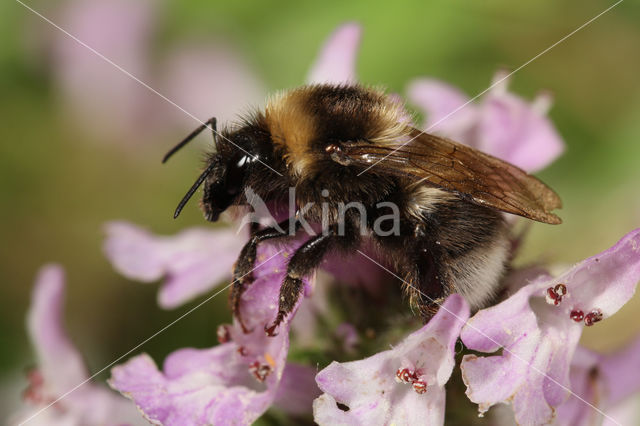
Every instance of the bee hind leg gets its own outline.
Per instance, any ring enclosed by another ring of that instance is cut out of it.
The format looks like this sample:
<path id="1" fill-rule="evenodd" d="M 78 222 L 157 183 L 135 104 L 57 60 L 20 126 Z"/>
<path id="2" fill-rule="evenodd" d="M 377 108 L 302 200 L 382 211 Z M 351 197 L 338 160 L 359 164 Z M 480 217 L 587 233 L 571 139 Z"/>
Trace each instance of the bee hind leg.
<path id="1" fill-rule="evenodd" d="M 299 222 L 294 218 L 290 218 L 280 223 L 276 226 L 263 229 L 253 233 L 249 240 L 242 249 L 234 268 L 231 293 L 230 294 L 230 303 L 233 315 L 237 318 L 244 332 L 249 332 L 243 321 L 239 308 L 241 297 L 246 290 L 253 282 L 253 273 L 257 252 L 257 247 L 259 243 L 268 240 L 287 237 L 291 221 L 295 221 L 294 226 L 295 231 L 299 229 Z"/>
<path id="2" fill-rule="evenodd" d="M 415 250 L 412 250 L 413 256 L 408 256 L 410 266 L 406 269 L 404 284 L 404 289 L 408 296 L 410 305 L 414 309 L 419 313 L 424 323 L 428 322 L 437 312 L 447 296 L 454 291 L 449 281 L 449 275 L 446 271 L 444 257 L 437 248 L 430 244 L 428 245 L 422 245 Z"/>

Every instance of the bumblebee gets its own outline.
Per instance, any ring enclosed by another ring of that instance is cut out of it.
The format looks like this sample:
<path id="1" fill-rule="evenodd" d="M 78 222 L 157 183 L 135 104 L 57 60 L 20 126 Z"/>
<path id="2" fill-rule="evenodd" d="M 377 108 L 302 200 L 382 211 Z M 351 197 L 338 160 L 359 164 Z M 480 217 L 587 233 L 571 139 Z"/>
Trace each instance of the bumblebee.
<path id="1" fill-rule="evenodd" d="M 264 328 L 270 335 L 290 313 L 303 292 L 303 277 L 311 275 L 330 251 L 354 252 L 363 242 L 361 209 L 338 210 L 337 206 L 355 203 L 363 207 L 367 217 L 364 224 L 379 253 L 402 279 L 411 305 L 416 308 L 426 322 L 450 293 L 461 293 L 473 308 L 481 308 L 497 294 L 509 256 L 509 240 L 503 212 L 550 224 L 559 224 L 562 220 L 551 211 L 562 206 L 558 195 L 541 181 L 515 166 L 465 145 L 415 129 L 409 123 L 403 105 L 382 91 L 357 85 L 309 85 L 272 96 L 264 109 L 244 117 L 239 125 L 217 132 L 215 117 L 196 129 L 165 156 L 164 161 L 208 126 L 213 129 L 215 149 L 207 155 L 207 166 L 181 201 L 175 213 L 175 218 L 198 188 L 204 185 L 201 207 L 207 220 L 216 221 L 229 206 L 246 204 L 245 189 L 249 188 L 265 201 L 275 205 L 286 203 L 289 188 L 295 188 L 296 213 L 277 226 L 253 230 L 236 263 L 230 301 L 234 313 L 242 325 L 238 307 L 241 295 L 251 283 L 257 247 L 261 242 L 289 237 L 282 229 L 300 229 L 303 220 L 323 224 L 323 232 L 310 238 L 291 256 L 281 288 L 277 318 Z M 392 213 L 397 214 L 397 232 L 373 232 L 376 220 Z M 396 208 L 375 208 L 383 203 Z"/>

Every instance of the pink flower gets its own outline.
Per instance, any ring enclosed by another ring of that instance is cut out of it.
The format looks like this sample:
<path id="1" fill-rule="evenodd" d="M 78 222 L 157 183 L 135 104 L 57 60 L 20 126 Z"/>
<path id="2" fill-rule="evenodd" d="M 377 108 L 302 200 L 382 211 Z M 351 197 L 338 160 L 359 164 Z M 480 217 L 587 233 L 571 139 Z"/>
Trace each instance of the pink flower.
<path id="1" fill-rule="evenodd" d="M 636 338 L 633 342 L 620 351 L 606 355 L 594 352 L 578 346 L 571 364 L 570 375 L 571 389 L 573 393 L 565 403 L 558 408 L 557 424 L 583 425 L 596 424 L 602 421 L 610 421 L 623 422 L 614 413 L 617 407 L 621 405 L 632 395 L 637 394 L 640 390 L 640 338 Z M 605 417 L 595 409 L 586 409 L 584 400 L 599 408 L 609 417 Z"/>
<path id="2" fill-rule="evenodd" d="M 112 138 L 124 134 L 132 136 L 132 129 L 145 130 L 140 120 L 148 120 L 152 98 L 144 87 L 62 32 L 52 28 L 53 69 L 59 89 L 70 110 L 82 124 L 94 131 L 98 130 Z M 59 23 L 64 29 L 142 81 L 149 82 L 152 76 L 148 56 L 155 9 L 149 0 L 132 2 L 125 0 L 90 0 L 69 2 L 63 10 Z"/>
<path id="3" fill-rule="evenodd" d="M 496 403 L 512 403 L 516 419 L 519 424 L 540 424 L 549 422 L 554 418 L 556 410 L 568 399 L 570 386 L 569 373 L 574 353 L 584 326 L 593 324 L 612 315 L 632 297 L 640 276 L 640 228 L 628 234 L 610 249 L 583 261 L 556 278 L 542 275 L 500 304 L 480 311 L 472 317 L 462 331 L 461 338 L 467 347 L 478 352 L 493 353 L 504 347 L 503 354 L 484 357 L 465 355 L 461 367 L 469 398 L 479 405 L 479 412 L 483 413 Z M 586 404 L 582 409 L 591 410 Z"/>
<path id="4" fill-rule="evenodd" d="M 411 424 L 440 425 L 444 423 L 445 394 L 444 386 L 449 379 L 455 364 L 455 352 L 454 347 L 461 329 L 469 315 L 469 307 L 461 296 L 452 294 L 445 302 L 434 318 L 419 330 L 406 337 L 401 343 L 392 349 L 377 354 L 363 360 L 344 363 L 333 362 L 316 376 L 316 381 L 324 394 L 314 401 L 314 420 L 320 424 Z"/>
<path id="5" fill-rule="evenodd" d="M 408 98 L 425 112 L 427 119 L 422 127 L 428 132 L 435 133 L 466 144 L 507 161 L 529 172 L 537 171 L 547 166 L 559 156 L 564 149 L 563 141 L 546 115 L 551 103 L 550 95 L 542 93 L 530 104 L 519 97 L 508 92 L 506 74 L 499 72 L 494 76 L 494 82 L 500 82 L 485 94 L 479 104 L 471 103 L 468 97 L 457 89 L 442 82 L 426 78 L 413 81 L 408 87 Z"/>
<path id="6" fill-rule="evenodd" d="M 103 134 L 106 140 L 128 143 L 163 136 L 176 125 L 192 128 L 199 124 L 195 118 L 204 121 L 213 116 L 223 119 L 234 119 L 240 107 L 262 100 L 265 92 L 263 84 L 242 57 L 229 46 L 219 42 L 212 44 L 210 40 L 201 42 L 182 42 L 168 52 L 159 51 L 155 60 L 148 53 L 156 49 L 154 37 L 162 10 L 157 3 L 146 0 L 133 1 L 121 0 L 72 0 L 62 8 L 61 26 L 88 46 L 123 69 L 118 69 L 67 35 L 54 29 L 52 41 L 43 40 L 43 44 L 51 44 L 55 82 L 73 117 L 94 133 Z M 169 103 L 134 79 L 131 75 L 168 98 Z"/>
<path id="7" fill-rule="evenodd" d="M 210 290 L 231 276 L 232 267 L 238 256 L 246 238 L 243 233 L 237 234 L 230 228 L 207 229 L 191 228 L 171 237 L 155 236 L 137 226 L 123 222 L 113 222 L 106 225 L 107 236 L 104 246 L 105 253 L 116 269 L 126 277 L 145 282 L 154 282 L 166 276 L 166 280 L 158 295 L 159 305 L 165 308 L 174 308 Z"/>
<path id="8" fill-rule="evenodd" d="M 288 323 L 281 325 L 281 332 L 275 337 L 266 337 L 263 326 L 272 322 L 276 315 L 279 291 L 286 269 L 286 261 L 289 253 L 283 253 L 265 244 L 260 248 L 257 263 L 258 267 L 253 272 L 255 281 L 243 295 L 240 308 L 251 332 L 245 334 L 238 324 L 220 327 L 218 335 L 221 345 L 208 349 L 181 349 L 169 355 L 161 372 L 148 355 L 142 354 L 112 369 L 112 377 L 109 382 L 112 387 L 133 400 L 149 421 L 166 425 L 201 424 L 248 424 L 254 421 L 276 401 L 282 402 L 285 410 L 294 412 L 304 406 L 309 407 L 318 390 L 312 379 L 315 370 L 300 366 L 285 366 L 289 346 Z M 293 403 L 285 396 L 295 394 L 297 403 Z"/>
<path id="9" fill-rule="evenodd" d="M 169 51 L 164 65 L 159 90 L 190 113 L 203 120 L 216 116 L 218 123 L 226 123 L 236 121 L 240 115 L 261 104 L 266 96 L 264 85 L 251 69 L 249 65 L 239 52 L 230 46 L 210 41 L 183 43 Z M 176 110 L 171 114 L 182 121 L 186 129 L 192 129 L 199 124 L 190 116 Z"/>
<path id="10" fill-rule="evenodd" d="M 356 60 L 361 38 L 361 27 L 356 23 L 347 23 L 337 28 L 325 43 L 309 73 L 307 80 L 310 83 L 353 83 L 357 82 L 356 74 L 355 70 L 356 66 Z"/>
<path id="11" fill-rule="evenodd" d="M 38 275 L 27 320 L 28 331 L 37 355 L 38 366 L 29 373 L 30 384 L 24 395 L 24 403 L 20 410 L 11 417 L 9 424 L 18 424 L 28 421 L 30 425 L 140 424 L 144 424 L 136 410 L 126 400 L 102 386 L 86 382 L 89 376 L 81 355 L 73 345 L 62 326 L 62 321 L 65 285 L 64 280 L 64 273 L 61 267 L 56 265 L 47 265 L 41 269 Z"/>

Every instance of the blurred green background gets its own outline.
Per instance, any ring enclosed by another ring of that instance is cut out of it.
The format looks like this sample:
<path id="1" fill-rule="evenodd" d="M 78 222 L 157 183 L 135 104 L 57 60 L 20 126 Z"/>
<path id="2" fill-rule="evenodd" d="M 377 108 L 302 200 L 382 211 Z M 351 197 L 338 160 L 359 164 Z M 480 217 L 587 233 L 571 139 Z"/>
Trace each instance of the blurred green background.
<path id="1" fill-rule="evenodd" d="M 100 369 L 203 299 L 169 312 L 156 307 L 156 286 L 132 283 L 116 274 L 102 254 L 103 223 L 118 218 L 144 225 L 156 233 L 170 234 L 193 225 L 206 225 L 195 203 L 191 203 L 177 222 L 171 218 L 176 203 L 195 178 L 208 134 L 164 167 L 159 163 L 163 153 L 199 123 L 178 109 L 77 44 L 13 0 L 0 3 L 0 237 L 0 303 L 0 391 L 5 409 L 19 398 L 25 368 L 34 362 L 24 325 L 33 279 L 42 263 L 58 261 L 68 270 L 66 322 L 70 335 L 85 355 L 92 372 Z M 81 38 L 119 63 L 137 68 L 132 72 L 203 120 L 214 114 L 229 117 L 268 92 L 302 84 L 323 40 L 340 24 L 353 19 L 365 29 L 357 67 L 360 80 L 402 93 L 410 80 L 423 75 L 442 79 L 473 95 L 487 88 L 497 67 L 516 68 L 614 3 L 601 1 L 409 1 L 401 3 L 327 0 L 307 3 L 292 1 L 261 2 L 181 1 L 146 2 L 142 14 L 138 51 L 118 52 L 132 48 L 121 25 L 126 19 L 98 19 L 80 14 L 87 2 L 38 1 L 27 3 Z M 567 265 L 607 248 L 640 223 L 640 82 L 640 4 L 628 0 L 518 72 L 512 79 L 511 90 L 529 99 L 542 89 L 550 90 L 556 99 L 550 115 L 568 146 L 565 155 L 538 175 L 560 193 L 565 205 L 561 213 L 564 224 L 557 227 L 534 224 L 519 263 L 543 259 Z M 140 348 L 159 360 L 171 350 L 186 346 L 211 346 L 215 341 L 216 324 L 230 319 L 223 294 Z M 638 296 L 616 316 L 586 331 L 583 340 L 588 347 L 613 351 L 640 330 Z M 194 51 L 212 55 L 210 61 L 181 53 Z"/>

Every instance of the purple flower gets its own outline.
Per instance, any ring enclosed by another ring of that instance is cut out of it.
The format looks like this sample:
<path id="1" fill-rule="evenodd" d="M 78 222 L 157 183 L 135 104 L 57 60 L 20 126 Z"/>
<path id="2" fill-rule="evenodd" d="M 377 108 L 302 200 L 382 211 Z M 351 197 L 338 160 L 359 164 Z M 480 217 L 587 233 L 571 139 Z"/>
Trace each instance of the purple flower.
<path id="1" fill-rule="evenodd" d="M 618 422 L 623 422 L 613 414 L 615 408 L 625 402 L 631 395 L 636 394 L 640 391 L 640 338 L 636 338 L 632 343 L 625 348 L 612 354 L 600 354 L 578 346 L 571 364 L 570 375 L 571 389 L 573 393 L 565 403 L 558 408 L 557 424 L 567 424 L 578 425 L 596 424 L 603 420 L 611 418 L 603 418 L 602 414 L 595 410 L 585 408 L 585 401 L 601 409 L 604 413 Z"/>
<path id="2" fill-rule="evenodd" d="M 493 353 L 504 347 L 502 355 L 487 356 L 465 355 L 461 366 L 468 397 L 478 405 L 481 415 L 497 402 L 512 403 L 517 423 L 523 424 L 542 424 L 552 420 L 557 409 L 568 397 L 570 365 L 584 325 L 591 325 L 612 315 L 631 298 L 640 277 L 640 228 L 628 234 L 610 249 L 583 261 L 556 278 L 541 275 L 502 303 L 477 313 L 462 330 L 461 337 L 467 347 L 478 352 Z"/>
<path id="3" fill-rule="evenodd" d="M 161 372 L 148 355 L 142 354 L 112 369 L 112 377 L 109 382 L 112 387 L 133 400 L 149 421 L 169 425 L 198 424 L 249 424 L 259 417 L 276 401 L 284 402 L 283 409 L 290 412 L 309 406 L 318 391 L 312 379 L 315 370 L 300 366 L 285 367 L 289 344 L 289 323 L 283 323 L 277 337 L 267 337 L 264 332 L 264 326 L 275 319 L 280 286 L 286 270 L 286 261 L 291 251 L 280 252 L 271 246 L 265 245 L 260 247 L 257 262 L 258 267 L 253 272 L 255 281 L 243 295 L 240 308 L 250 332 L 244 333 L 238 323 L 220 327 L 218 333 L 221 344 L 210 349 L 182 349 L 168 355 Z M 296 403 L 285 396 L 295 394 Z"/>
<path id="4" fill-rule="evenodd" d="M 197 228 L 189 229 L 171 237 L 155 236 L 140 227 L 123 222 L 113 222 L 106 225 L 107 236 L 104 247 L 106 255 L 120 273 L 129 278 L 145 282 L 152 282 L 167 277 L 158 295 L 158 303 L 165 308 L 174 308 L 193 298 L 209 291 L 224 280 L 231 276 L 232 267 L 245 241 L 244 233 L 238 234 L 230 228 L 221 228 L 210 230 Z"/>
<path id="5" fill-rule="evenodd" d="M 20 410 L 11 417 L 9 424 L 19 424 L 26 421 L 35 425 L 127 424 L 144 424 L 135 409 L 126 400 L 102 386 L 86 382 L 89 376 L 81 355 L 73 345 L 62 326 L 62 321 L 65 285 L 64 280 L 64 273 L 61 267 L 56 265 L 49 265 L 42 268 L 38 275 L 27 320 L 28 331 L 37 355 L 38 366 L 29 372 L 30 384 L 24 394 L 24 403 Z M 48 410 L 44 408 L 54 403 Z M 74 388 L 82 384 L 76 391 Z"/>
<path id="6" fill-rule="evenodd" d="M 361 36 L 361 27 L 356 23 L 347 23 L 337 28 L 325 43 L 309 73 L 307 80 L 310 83 L 355 83 L 357 80 L 355 71 L 357 54 L 359 48 Z"/>
<path id="7" fill-rule="evenodd" d="M 96 133 L 107 135 L 108 140 L 129 142 L 164 135 L 170 126 L 177 125 L 193 128 L 197 123 L 194 116 L 203 121 L 214 115 L 222 120 L 233 119 L 243 105 L 263 100 L 265 91 L 262 83 L 243 58 L 228 45 L 208 40 L 200 42 L 180 42 L 168 52 L 159 52 L 157 62 L 148 54 L 155 49 L 153 36 L 163 8 L 148 0 L 132 1 L 122 0 L 73 0 L 62 8 L 61 27 L 122 68 L 123 72 L 65 34 L 55 30 L 51 38 L 53 42 L 43 39 L 43 44 L 51 44 L 54 78 L 63 99 L 76 119 Z M 164 101 L 125 73 L 130 74 L 169 98 L 184 111 Z"/>
<path id="8" fill-rule="evenodd" d="M 53 69 L 59 89 L 73 114 L 87 127 L 115 137 L 123 132 L 130 136 L 134 130 L 145 130 L 145 126 L 140 125 L 141 121 L 149 118 L 145 115 L 153 105 L 145 88 L 135 81 L 62 32 L 52 29 L 52 45 Z M 104 0 L 72 1 L 62 10 L 61 26 L 83 42 L 143 81 L 149 82 L 152 76 L 148 56 L 155 9 L 150 1 Z"/>
<path id="9" fill-rule="evenodd" d="M 452 295 L 445 302 L 434 318 L 419 330 L 410 335 L 394 348 L 377 354 L 363 360 L 344 363 L 333 362 L 316 376 L 316 381 L 324 394 L 314 401 L 314 420 L 320 424 L 416 424 L 439 425 L 444 423 L 445 394 L 444 386 L 449 379 L 455 364 L 455 352 L 454 347 L 461 329 L 469 315 L 469 307 L 460 295 Z"/>
<path id="10" fill-rule="evenodd" d="M 357 330 L 352 324 L 348 323 L 341 323 L 335 330 L 334 334 L 337 339 L 342 343 L 342 348 L 345 353 L 353 353 L 360 342 L 360 339 L 358 335 Z"/>
<path id="11" fill-rule="evenodd" d="M 364 288 L 371 296 L 381 297 L 388 286 L 389 275 L 385 270 L 369 259 L 375 259 L 379 264 L 386 265 L 389 263 L 387 259 L 382 259 L 372 240 L 364 238 L 359 249 L 370 258 L 368 258 L 356 252 L 349 255 L 342 253 L 329 253 L 321 264 L 322 269 L 328 272 L 334 277 L 341 282 L 358 287 Z"/>
<path id="12" fill-rule="evenodd" d="M 175 47 L 167 55 L 159 86 L 164 94 L 190 113 L 204 120 L 215 116 L 220 124 L 238 119 L 240 113 L 245 112 L 249 106 L 260 105 L 266 96 L 266 89 L 239 52 L 230 46 L 217 42 L 206 41 L 185 43 Z M 176 118 L 182 119 L 185 128 L 192 129 L 198 124 L 193 118 L 178 111 Z"/>
<path id="13" fill-rule="evenodd" d="M 427 118 L 423 126 L 426 131 L 438 134 L 466 144 L 514 164 L 529 172 L 540 170 L 555 160 L 564 151 L 564 143 L 546 114 L 551 104 L 550 94 L 542 93 L 530 104 L 519 97 L 507 91 L 508 80 L 503 72 L 498 72 L 494 78 L 494 82 L 500 82 L 486 93 L 479 104 L 468 103 L 470 99 L 457 89 L 442 82 L 431 79 L 417 79 L 408 86 L 408 97 L 413 103 L 423 110 Z"/>

